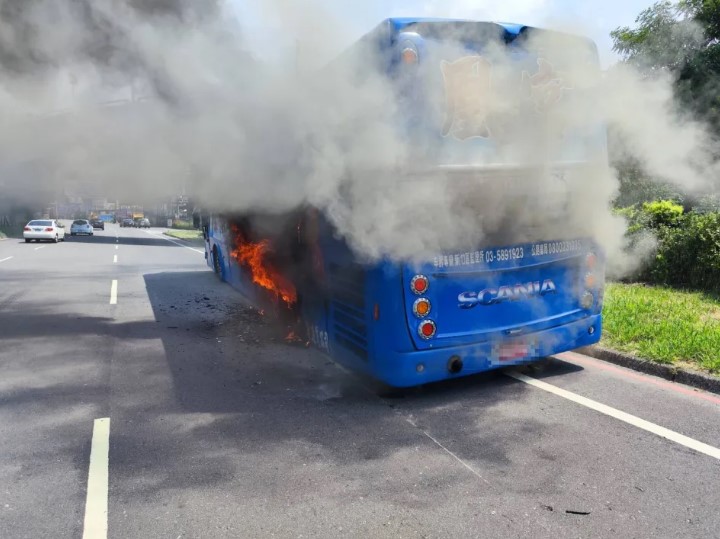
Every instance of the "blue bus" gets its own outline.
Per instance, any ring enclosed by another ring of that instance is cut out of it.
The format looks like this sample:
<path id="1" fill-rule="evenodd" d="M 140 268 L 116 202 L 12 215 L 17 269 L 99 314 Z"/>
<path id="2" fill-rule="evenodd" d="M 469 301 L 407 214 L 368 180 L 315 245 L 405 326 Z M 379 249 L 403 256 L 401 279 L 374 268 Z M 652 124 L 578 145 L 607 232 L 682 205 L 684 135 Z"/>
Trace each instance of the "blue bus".
<path id="1" fill-rule="evenodd" d="M 337 362 L 395 387 L 409 387 L 539 360 L 544 357 L 595 343 L 600 339 L 605 257 L 591 234 L 558 226 L 553 237 L 536 236 L 521 230 L 496 236 L 513 240 L 505 243 L 489 242 L 459 251 L 439 252 L 420 261 L 363 261 L 337 233 L 329 219 L 314 207 L 304 207 L 282 215 L 213 213 L 202 218 L 207 262 L 217 275 L 262 309 L 272 307 L 300 321 L 310 341 Z M 391 79 L 403 79 L 398 88 L 411 97 L 409 107 L 414 111 L 426 96 L 428 84 L 445 84 L 445 114 L 414 114 L 403 126 L 409 135 L 433 141 L 427 160 L 450 181 L 470 183 L 489 178 L 509 184 L 519 175 L 531 176 L 529 164 L 516 162 L 510 153 L 502 159 L 487 159 L 501 154 L 502 125 L 522 125 L 524 134 L 533 129 L 533 115 L 564 99 L 563 92 L 573 84 L 564 82 L 544 49 L 531 46 L 535 35 L 559 37 L 562 52 L 573 53 L 600 76 L 599 62 L 594 44 L 586 39 L 513 24 L 450 20 L 444 19 L 387 19 L 346 52 L 374 50 L 371 62 Z M 451 101 L 447 84 L 452 73 L 471 73 L 473 85 L 490 62 L 484 54 L 489 46 L 505 48 L 517 69 L 504 71 L 528 92 L 512 94 L 521 112 L 513 118 L 491 118 L 462 96 Z M 568 130 L 549 162 L 550 174 L 582 176 L 583 166 L 607 166 L 606 136 L 602 125 L 579 131 Z M 449 36 L 462 46 L 448 48 L 441 63 L 430 51 Z M 561 209 L 532 208 L 542 218 L 563 220 Z M 407 70 L 425 68 L 423 88 L 415 88 Z M 407 171 L 410 181 L 423 181 L 421 172 Z"/>

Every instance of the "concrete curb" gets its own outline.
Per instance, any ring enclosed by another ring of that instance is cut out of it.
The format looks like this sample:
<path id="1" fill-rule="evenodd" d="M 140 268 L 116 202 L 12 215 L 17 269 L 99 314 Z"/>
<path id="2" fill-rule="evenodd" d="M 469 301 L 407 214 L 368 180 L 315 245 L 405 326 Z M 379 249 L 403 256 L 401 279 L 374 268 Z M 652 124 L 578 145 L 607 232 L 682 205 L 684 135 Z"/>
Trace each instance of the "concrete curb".
<path id="1" fill-rule="evenodd" d="M 591 346 L 575 350 L 579 353 L 641 372 L 663 378 L 667 380 L 683 384 L 715 393 L 720 394 L 720 378 L 697 371 L 681 367 L 656 363 L 623 353 L 597 346 Z"/>

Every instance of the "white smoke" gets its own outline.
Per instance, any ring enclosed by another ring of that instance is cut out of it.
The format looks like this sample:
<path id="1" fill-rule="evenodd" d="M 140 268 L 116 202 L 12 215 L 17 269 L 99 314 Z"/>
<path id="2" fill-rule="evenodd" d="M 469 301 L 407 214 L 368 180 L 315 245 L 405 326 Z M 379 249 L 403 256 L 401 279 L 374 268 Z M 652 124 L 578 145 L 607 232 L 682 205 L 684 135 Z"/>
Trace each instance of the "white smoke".
<path id="1" fill-rule="evenodd" d="M 317 205 L 361 257 L 423 258 L 442 250 L 466 248 L 483 243 L 595 235 L 612 256 L 624 247 L 624 223 L 608 210 L 619 183 L 599 155 L 591 166 L 556 169 L 555 162 L 563 149 L 561 134 L 567 130 L 583 133 L 591 126 L 611 122 L 626 138 L 628 151 L 639 157 L 648 171 L 685 186 L 701 188 L 714 178 L 716 166 L 703 125 L 678 115 L 673 106 L 670 80 L 643 81 L 630 70 L 615 70 L 602 79 L 581 61 L 569 64 L 572 91 L 583 94 L 551 119 L 493 124 L 493 134 L 501 143 L 497 155 L 464 154 L 467 164 L 494 166 L 481 173 L 476 170 L 437 171 L 433 159 L 458 157 L 438 154 L 434 142 L 402 133 L 397 120 L 403 106 L 391 82 L 367 69 L 368 55 L 342 60 L 335 72 L 312 70 L 295 56 L 330 58 L 340 51 L 349 27 L 322 1 L 297 3 L 277 0 L 256 5 L 258 18 L 251 25 L 278 29 L 278 40 L 290 41 L 286 58 L 268 65 L 261 60 L 264 51 L 253 51 L 244 35 L 243 25 L 212 2 L 207 13 L 187 9 L 192 3 L 175 2 L 176 8 L 158 13 L 132 1 L 47 2 L 7 11 L 13 17 L 2 20 L 0 42 L 5 48 L 0 95 L 0 112 L 6 120 L 0 132 L 0 159 L 3 163 L 43 160 L 52 164 L 49 180 L 60 186 L 76 182 L 92 182 L 113 199 L 148 200 L 187 190 L 208 208 L 238 212 L 290 210 L 302 204 Z M 445 95 L 428 73 L 426 80 L 430 114 L 444 115 Z M 503 117 L 515 104 L 518 91 L 494 94 L 488 114 Z M 494 82 L 512 77 L 505 49 L 491 50 Z M 134 98 L 132 105 L 95 106 L 99 100 Z M 438 51 L 436 69 L 444 53 L 450 58 L 457 52 L 450 48 Z M 541 46 L 566 52 L 567 47 L 549 41 Z M 33 43 L 25 42 L 17 29 L 28 28 Z"/>

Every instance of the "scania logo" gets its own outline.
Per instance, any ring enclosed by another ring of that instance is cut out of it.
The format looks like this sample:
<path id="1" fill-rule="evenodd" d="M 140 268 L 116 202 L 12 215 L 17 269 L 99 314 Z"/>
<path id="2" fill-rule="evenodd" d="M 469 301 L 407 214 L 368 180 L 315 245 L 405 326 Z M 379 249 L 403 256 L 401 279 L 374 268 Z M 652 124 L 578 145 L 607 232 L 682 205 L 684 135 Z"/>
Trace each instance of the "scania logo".
<path id="1" fill-rule="evenodd" d="M 557 292 L 556 286 L 552 280 L 548 279 L 541 282 L 539 281 L 529 282 L 512 286 L 501 286 L 497 288 L 488 288 L 478 292 L 467 291 L 458 295 L 459 308 L 469 309 L 479 305 L 491 305 L 507 301 L 517 301 L 534 297 L 552 294 Z"/>

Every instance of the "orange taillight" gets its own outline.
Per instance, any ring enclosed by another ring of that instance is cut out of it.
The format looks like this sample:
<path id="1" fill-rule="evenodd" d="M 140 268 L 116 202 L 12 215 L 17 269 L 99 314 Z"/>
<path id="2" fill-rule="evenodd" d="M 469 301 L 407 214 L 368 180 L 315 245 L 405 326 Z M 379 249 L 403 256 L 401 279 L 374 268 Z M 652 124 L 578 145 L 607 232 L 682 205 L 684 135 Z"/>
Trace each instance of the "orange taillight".
<path id="1" fill-rule="evenodd" d="M 429 313 L 431 309 L 431 305 L 430 301 L 426 298 L 419 298 L 414 302 L 413 307 L 413 311 L 416 317 L 421 318 L 425 317 Z"/>
<path id="2" fill-rule="evenodd" d="M 418 57 L 417 52 L 412 48 L 408 47 L 403 49 L 401 53 L 401 59 L 404 64 L 414 64 L 418 62 Z"/>

